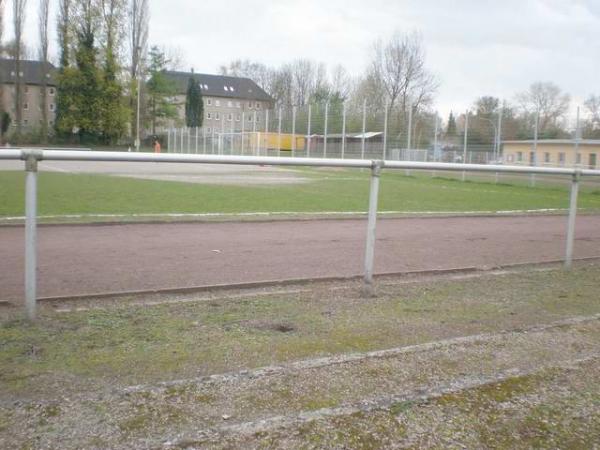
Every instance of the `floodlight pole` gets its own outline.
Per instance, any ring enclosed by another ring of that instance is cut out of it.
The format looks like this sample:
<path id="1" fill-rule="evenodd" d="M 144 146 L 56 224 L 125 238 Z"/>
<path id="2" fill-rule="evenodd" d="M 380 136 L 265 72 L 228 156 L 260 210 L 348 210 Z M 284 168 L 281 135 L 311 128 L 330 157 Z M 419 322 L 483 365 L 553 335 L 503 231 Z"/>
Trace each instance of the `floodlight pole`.
<path id="1" fill-rule="evenodd" d="M 407 143 L 407 152 L 409 156 L 411 154 L 410 153 L 412 145 L 412 125 L 413 105 L 411 104 L 410 103 L 409 108 L 408 124 Z M 405 171 L 405 175 L 410 175 L 410 170 L 406 169 Z M 405 161 L 407 155 L 405 155 Z M 412 158 L 409 159 L 412 160 Z"/>

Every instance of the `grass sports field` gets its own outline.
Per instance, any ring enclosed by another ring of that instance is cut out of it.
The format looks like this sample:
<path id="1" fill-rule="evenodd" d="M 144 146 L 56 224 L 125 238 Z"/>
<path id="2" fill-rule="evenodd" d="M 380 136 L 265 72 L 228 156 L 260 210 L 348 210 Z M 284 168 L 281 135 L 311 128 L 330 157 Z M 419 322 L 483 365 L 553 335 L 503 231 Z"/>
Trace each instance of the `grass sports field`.
<path id="1" fill-rule="evenodd" d="M 369 172 L 357 170 L 330 170 L 300 169 L 294 171 L 309 181 L 296 184 L 241 186 L 138 179 L 105 175 L 50 172 L 41 172 L 39 178 L 39 216 L 112 214 L 122 215 L 135 214 L 176 214 L 282 212 L 366 212 L 368 200 Z M 429 173 L 409 176 L 399 172 L 384 172 L 381 184 L 379 210 L 401 212 L 482 212 L 568 208 L 567 186 L 540 184 L 533 189 L 525 185 L 474 181 L 461 182 L 449 177 L 431 177 Z M 20 171 L 0 171 L 0 217 L 18 217 L 24 215 L 24 174 Z M 600 191 L 593 188 L 583 189 L 579 199 L 580 209 L 600 209 Z"/>

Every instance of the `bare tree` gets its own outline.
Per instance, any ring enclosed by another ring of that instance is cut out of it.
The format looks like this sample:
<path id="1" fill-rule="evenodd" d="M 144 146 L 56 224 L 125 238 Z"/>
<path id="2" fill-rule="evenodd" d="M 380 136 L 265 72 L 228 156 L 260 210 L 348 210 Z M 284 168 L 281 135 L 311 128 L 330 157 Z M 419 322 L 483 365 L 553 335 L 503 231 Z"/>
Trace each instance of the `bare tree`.
<path id="1" fill-rule="evenodd" d="M 20 135 L 22 131 L 23 95 L 22 88 L 22 77 L 23 77 L 21 61 L 22 59 L 22 55 L 21 51 L 23 42 L 23 29 L 25 21 L 25 15 L 27 0 L 13 0 L 13 21 L 15 44 L 14 56 L 15 66 L 15 116 L 17 124 L 17 135 Z"/>
<path id="2" fill-rule="evenodd" d="M 584 105 L 586 109 L 590 114 L 590 118 L 593 124 L 600 124 L 600 95 L 592 95 L 585 100 Z"/>
<path id="3" fill-rule="evenodd" d="M 135 81 L 141 75 L 143 58 L 147 50 L 147 46 L 149 27 L 149 0 L 130 0 L 128 11 L 129 21 L 129 40 L 131 61 L 130 62 L 130 73 L 131 85 L 130 106 L 133 110 L 136 101 L 136 97 L 142 94 L 136 90 Z M 132 115 L 131 126 L 132 135 L 137 135 L 137 125 L 135 115 Z M 135 90 L 136 96 L 132 94 Z"/>
<path id="4" fill-rule="evenodd" d="M 268 92 L 270 86 L 272 81 L 272 76 L 273 70 L 261 63 L 248 60 L 238 60 L 240 59 L 229 62 L 229 64 L 220 66 L 219 71 L 222 75 L 240 77 L 245 77 L 251 79 Z"/>
<path id="5" fill-rule="evenodd" d="M 393 110 L 397 105 L 403 112 L 407 111 L 408 104 L 416 109 L 430 101 L 437 88 L 438 84 L 434 76 L 425 69 L 425 53 L 421 37 L 415 33 L 407 35 L 397 33 L 386 43 L 379 41 L 374 44 L 374 55 L 371 65 L 369 79 L 378 81 L 385 90 L 389 108 Z"/>
<path id="6" fill-rule="evenodd" d="M 353 81 L 346 70 L 342 65 L 337 65 L 332 69 L 331 76 L 331 91 L 335 94 L 339 96 L 339 98 L 345 101 L 349 98 L 353 88 Z"/>
<path id="7" fill-rule="evenodd" d="M 40 104 L 42 112 L 42 119 L 41 136 L 43 144 L 47 142 L 48 132 L 48 91 L 48 81 L 47 77 L 48 73 L 48 53 L 49 37 L 48 33 L 49 17 L 49 10 L 50 0 L 39 0 L 38 20 L 38 24 L 40 32 L 40 39 L 39 58 L 42 64 L 42 84 L 40 94 Z"/>
<path id="8" fill-rule="evenodd" d="M 570 103 L 570 96 L 562 92 L 560 88 L 551 82 L 536 82 L 531 85 L 528 90 L 517 95 L 517 100 L 523 110 L 527 115 L 532 116 L 539 113 L 539 131 L 544 132 L 553 127 L 557 127 L 559 119 L 563 118 L 568 110 Z"/>
<path id="9" fill-rule="evenodd" d="M 314 88 L 316 72 L 316 69 L 312 61 L 305 59 L 299 59 L 292 63 L 291 70 L 292 68 L 293 82 L 293 95 L 292 102 L 300 106 L 306 104 Z"/>

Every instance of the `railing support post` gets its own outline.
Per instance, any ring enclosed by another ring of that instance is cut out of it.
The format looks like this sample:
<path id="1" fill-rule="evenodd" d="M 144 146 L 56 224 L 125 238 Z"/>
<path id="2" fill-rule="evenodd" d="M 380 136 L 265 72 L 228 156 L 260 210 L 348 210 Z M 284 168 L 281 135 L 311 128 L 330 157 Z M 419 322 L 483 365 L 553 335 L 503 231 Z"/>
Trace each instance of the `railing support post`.
<path id="1" fill-rule="evenodd" d="M 580 177 L 580 172 L 578 171 L 573 176 L 571 185 L 569 210 L 567 231 L 566 246 L 565 269 L 569 270 L 572 268 L 573 258 L 573 252 L 575 232 L 575 228 L 577 209 L 578 196 Z"/>
<path id="2" fill-rule="evenodd" d="M 36 318 L 37 286 L 37 188 L 38 160 L 41 159 L 41 152 L 32 152 L 26 154 L 25 161 L 26 180 L 25 193 L 25 210 L 26 214 L 25 231 L 25 301 L 27 319 L 33 322 Z"/>
<path id="3" fill-rule="evenodd" d="M 373 161 L 371 171 L 369 205 L 365 257 L 365 268 L 363 292 L 364 296 L 374 296 L 373 272 L 374 260 L 374 251 L 376 236 L 376 226 L 378 203 L 378 197 L 380 176 L 384 161 Z"/>

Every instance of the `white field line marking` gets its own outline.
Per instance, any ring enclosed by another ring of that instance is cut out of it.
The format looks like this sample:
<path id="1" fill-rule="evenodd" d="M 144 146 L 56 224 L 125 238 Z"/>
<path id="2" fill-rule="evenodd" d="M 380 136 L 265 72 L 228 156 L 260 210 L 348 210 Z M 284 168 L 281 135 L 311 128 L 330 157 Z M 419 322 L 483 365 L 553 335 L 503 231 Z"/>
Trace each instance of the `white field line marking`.
<path id="1" fill-rule="evenodd" d="M 37 219 L 75 219 L 98 218 L 159 218 L 163 217 L 172 218 L 207 218 L 230 217 L 246 217 L 259 216 L 263 217 L 282 216 L 323 216 L 354 215 L 367 216 L 367 211 L 319 211 L 305 212 L 291 211 L 269 212 L 258 211 L 258 212 L 222 213 L 144 213 L 122 214 L 77 214 L 55 215 L 39 215 Z M 543 208 L 539 209 L 505 210 L 493 211 L 495 210 L 454 211 L 379 211 L 378 215 L 491 215 L 540 213 L 553 212 L 566 212 L 567 208 Z M 5 217 L 0 217 L 0 221 L 20 221 L 25 220 L 25 216 L 9 216 Z M 585 210 L 588 208 L 580 208 L 580 210 Z"/>

